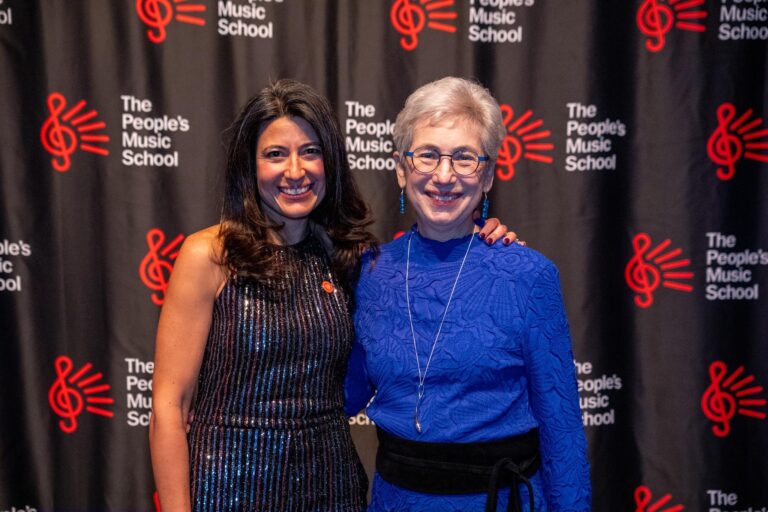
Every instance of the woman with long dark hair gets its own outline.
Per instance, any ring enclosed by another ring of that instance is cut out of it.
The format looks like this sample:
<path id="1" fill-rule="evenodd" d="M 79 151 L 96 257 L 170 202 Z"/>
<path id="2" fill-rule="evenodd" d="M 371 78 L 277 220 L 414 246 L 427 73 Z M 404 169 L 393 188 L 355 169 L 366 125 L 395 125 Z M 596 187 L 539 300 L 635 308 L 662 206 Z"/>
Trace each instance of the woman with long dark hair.
<path id="1" fill-rule="evenodd" d="M 359 511 L 365 507 L 367 480 L 352 443 L 343 409 L 342 382 L 353 333 L 349 312 L 351 292 L 363 251 L 376 249 L 376 240 L 367 229 L 371 219 L 350 173 L 341 132 L 330 103 L 305 84 L 281 79 L 262 90 L 246 104 L 231 129 L 221 223 L 188 236 L 177 259 L 158 327 L 150 437 L 153 468 L 163 510 L 294 510 Z"/>

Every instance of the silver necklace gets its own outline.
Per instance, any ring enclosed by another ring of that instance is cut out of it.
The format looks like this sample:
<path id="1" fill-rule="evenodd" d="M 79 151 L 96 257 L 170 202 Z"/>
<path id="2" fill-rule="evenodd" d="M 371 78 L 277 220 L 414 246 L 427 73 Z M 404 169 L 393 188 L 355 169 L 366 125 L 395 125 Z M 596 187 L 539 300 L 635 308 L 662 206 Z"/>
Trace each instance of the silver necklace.
<path id="1" fill-rule="evenodd" d="M 470 235 L 470 239 L 452 288 L 436 333 L 423 374 L 421 369 L 412 318 L 409 287 L 409 271 L 410 263 L 411 243 L 413 235 L 413 231 L 411 231 L 408 242 L 405 282 L 406 296 L 409 320 L 418 375 L 417 398 L 414 417 L 415 427 L 418 433 L 422 433 L 422 427 L 419 416 L 420 406 L 424 396 L 425 391 L 424 384 L 431 361 L 441 333 L 442 327 L 459 279 L 469 252 L 474 234 Z"/>

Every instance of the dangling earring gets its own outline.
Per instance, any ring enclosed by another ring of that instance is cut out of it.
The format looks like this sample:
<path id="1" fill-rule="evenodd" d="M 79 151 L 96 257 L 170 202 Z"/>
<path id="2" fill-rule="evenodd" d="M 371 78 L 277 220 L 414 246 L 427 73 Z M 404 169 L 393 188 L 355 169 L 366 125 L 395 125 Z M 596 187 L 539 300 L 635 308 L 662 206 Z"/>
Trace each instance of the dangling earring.
<path id="1" fill-rule="evenodd" d="M 489 200 L 487 194 L 488 193 L 484 193 L 484 198 L 482 202 L 482 208 L 481 217 L 484 221 L 488 218 L 489 210 Z"/>
<path id="2" fill-rule="evenodd" d="M 401 215 L 405 214 L 406 208 L 406 202 L 404 193 L 404 189 L 401 189 L 401 193 L 399 199 L 399 212 Z"/>

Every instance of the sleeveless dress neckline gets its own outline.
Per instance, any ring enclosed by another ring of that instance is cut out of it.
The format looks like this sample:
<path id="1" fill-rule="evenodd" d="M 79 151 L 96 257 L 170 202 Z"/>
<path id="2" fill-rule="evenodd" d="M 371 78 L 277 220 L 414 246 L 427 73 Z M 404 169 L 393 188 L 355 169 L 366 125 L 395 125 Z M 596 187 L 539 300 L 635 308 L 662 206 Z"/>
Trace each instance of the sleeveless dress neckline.
<path id="1" fill-rule="evenodd" d="M 365 508 L 367 478 L 352 443 L 347 416 L 343 412 L 343 381 L 346 363 L 354 335 L 345 292 L 338 286 L 327 292 L 322 282 L 336 282 L 326 252 L 312 234 L 298 243 L 276 250 L 281 278 L 276 284 L 256 279 L 230 277 L 216 300 L 193 405 L 194 417 L 189 434 L 191 491 L 194 511 L 238 510 L 249 511 L 359 511 Z"/>

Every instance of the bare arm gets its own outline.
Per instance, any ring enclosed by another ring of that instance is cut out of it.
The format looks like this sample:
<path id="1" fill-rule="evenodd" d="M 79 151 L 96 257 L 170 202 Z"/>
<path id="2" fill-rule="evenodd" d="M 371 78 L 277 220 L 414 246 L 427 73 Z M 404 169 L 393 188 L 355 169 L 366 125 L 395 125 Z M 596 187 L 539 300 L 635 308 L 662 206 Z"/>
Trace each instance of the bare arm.
<path id="1" fill-rule="evenodd" d="M 185 431 L 192 397 L 202 360 L 211 320 L 214 301 L 227 278 L 215 259 L 218 252 L 217 225 L 189 236 L 185 242 L 175 263 L 160 318 L 156 340 L 155 367 L 153 381 L 153 408 L 149 429 L 152 464 L 162 510 L 166 512 L 191 511 L 189 477 L 189 450 Z"/>

